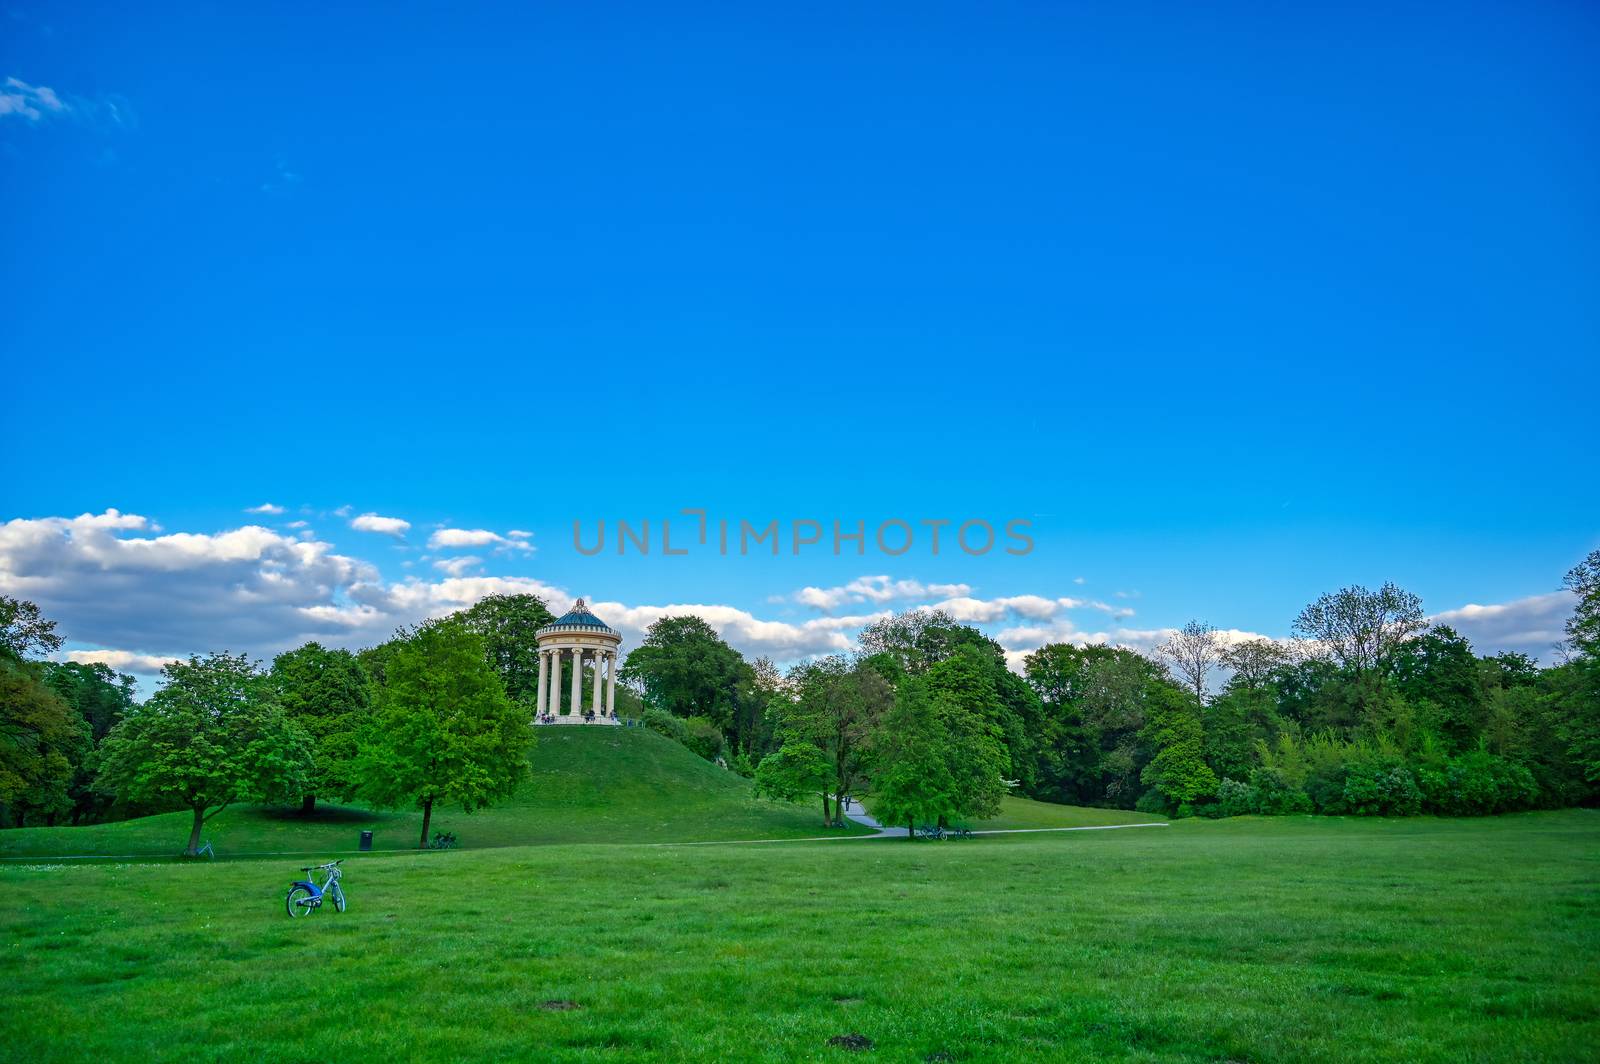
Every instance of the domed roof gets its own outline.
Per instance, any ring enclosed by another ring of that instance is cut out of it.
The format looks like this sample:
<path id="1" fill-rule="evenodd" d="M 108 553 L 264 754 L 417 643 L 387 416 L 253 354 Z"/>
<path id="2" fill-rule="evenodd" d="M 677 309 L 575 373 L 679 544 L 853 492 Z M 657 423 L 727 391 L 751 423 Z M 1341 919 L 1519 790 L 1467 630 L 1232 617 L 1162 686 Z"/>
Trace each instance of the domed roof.
<path id="1" fill-rule="evenodd" d="M 602 634 L 620 637 L 620 633 L 610 627 L 588 610 L 584 599 L 579 598 L 570 610 L 550 624 L 539 629 L 536 635 L 548 632 L 579 630 L 587 630 Z"/>
<path id="2" fill-rule="evenodd" d="M 571 610 L 553 622 L 554 625 L 577 625 L 607 629 L 607 625 L 588 610 L 584 599 L 579 598 Z"/>

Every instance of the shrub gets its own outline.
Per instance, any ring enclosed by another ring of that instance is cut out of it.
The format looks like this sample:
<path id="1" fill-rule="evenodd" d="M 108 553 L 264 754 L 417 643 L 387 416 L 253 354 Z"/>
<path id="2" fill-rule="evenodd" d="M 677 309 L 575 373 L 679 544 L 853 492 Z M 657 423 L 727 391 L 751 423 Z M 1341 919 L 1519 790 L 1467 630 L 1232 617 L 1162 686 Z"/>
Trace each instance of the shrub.
<path id="1" fill-rule="evenodd" d="M 1343 796 L 1344 807 L 1353 815 L 1374 816 L 1413 816 L 1421 811 L 1422 795 L 1409 768 L 1395 758 L 1374 758 L 1353 763 L 1347 771 Z"/>
<path id="2" fill-rule="evenodd" d="M 1536 803 L 1539 792 L 1531 772 L 1525 766 L 1479 749 L 1449 759 L 1441 766 L 1430 766 L 1419 771 L 1419 781 L 1428 810 L 1447 815 L 1483 815 L 1529 808 Z"/>
<path id="3" fill-rule="evenodd" d="M 1343 764 L 1334 763 L 1321 765 L 1307 774 L 1304 793 L 1317 812 L 1329 815 L 1340 815 L 1348 811 L 1345 795 L 1349 769 Z"/>
<path id="4" fill-rule="evenodd" d="M 1303 791 L 1291 785 L 1279 768 L 1262 767 L 1251 773 L 1250 786 L 1253 811 L 1263 815 L 1284 815 L 1313 812 L 1313 802 Z"/>
<path id="5" fill-rule="evenodd" d="M 683 720 L 665 711 L 657 709 L 647 709 L 643 715 L 643 722 L 646 727 L 656 731 L 668 738 L 685 745 L 688 745 L 688 730 Z"/>
<path id="6" fill-rule="evenodd" d="M 746 753 L 742 751 L 736 751 L 727 763 L 729 770 L 744 778 L 753 779 L 755 775 L 755 767 Z"/>
<path id="7" fill-rule="evenodd" d="M 682 721 L 686 732 L 685 738 L 680 741 L 696 754 L 709 761 L 715 761 L 722 751 L 724 740 L 720 729 L 711 721 L 705 717 L 693 716 Z"/>
<path id="8" fill-rule="evenodd" d="M 1174 811 L 1166 799 L 1158 789 L 1152 788 L 1143 793 L 1135 803 L 1135 809 L 1141 812 L 1165 815 L 1171 815 Z"/>
<path id="9" fill-rule="evenodd" d="M 1225 778 L 1218 784 L 1215 808 L 1218 817 L 1231 817 L 1249 814 L 1257 811 L 1257 794 L 1250 784 Z"/>

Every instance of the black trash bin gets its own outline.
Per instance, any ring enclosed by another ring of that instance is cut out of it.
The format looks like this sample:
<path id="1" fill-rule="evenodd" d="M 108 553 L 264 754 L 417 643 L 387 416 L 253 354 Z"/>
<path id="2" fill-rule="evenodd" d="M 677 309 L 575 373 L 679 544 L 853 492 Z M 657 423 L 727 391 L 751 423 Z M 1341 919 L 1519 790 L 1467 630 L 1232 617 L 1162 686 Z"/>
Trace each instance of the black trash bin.
<path id="1" fill-rule="evenodd" d="M 363 830 L 360 834 L 359 850 L 363 852 L 371 851 L 373 840 L 373 832 L 370 830 Z"/>

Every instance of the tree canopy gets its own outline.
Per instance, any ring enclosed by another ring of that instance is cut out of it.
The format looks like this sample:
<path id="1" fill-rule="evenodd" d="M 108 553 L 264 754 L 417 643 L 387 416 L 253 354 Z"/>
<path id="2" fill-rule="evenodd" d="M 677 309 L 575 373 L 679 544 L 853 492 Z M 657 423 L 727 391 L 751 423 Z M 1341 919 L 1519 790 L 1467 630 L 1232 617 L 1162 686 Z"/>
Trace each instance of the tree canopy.
<path id="1" fill-rule="evenodd" d="M 367 722 L 370 713 L 367 677 L 354 655 L 345 649 L 329 649 L 315 642 L 311 642 L 277 656 L 270 671 L 276 694 L 285 712 L 305 730 L 312 742 L 313 764 L 302 800 L 302 812 L 312 812 L 317 794 L 344 799 L 354 793 L 357 784 L 356 759 L 358 737 Z"/>
<path id="2" fill-rule="evenodd" d="M 361 735 L 356 763 L 361 795 L 386 808 L 416 807 L 424 812 L 419 847 L 426 847 L 435 803 L 456 804 L 468 813 L 510 795 L 527 773 L 527 759 L 535 740 L 526 709 L 507 696 L 500 675 L 489 665 L 481 637 L 450 618 L 427 623 L 398 641 L 386 656 L 383 682 L 376 687 L 372 719 Z"/>
<path id="3" fill-rule="evenodd" d="M 193 811 L 192 826 L 185 853 L 195 854 L 204 822 L 235 801 L 282 801 L 303 793 L 311 768 L 311 744 L 304 731 L 285 714 L 267 677 L 244 655 L 214 654 L 169 664 L 163 669 L 164 685 L 147 702 L 130 712 L 114 727 L 104 743 L 97 785 L 125 800 Z"/>

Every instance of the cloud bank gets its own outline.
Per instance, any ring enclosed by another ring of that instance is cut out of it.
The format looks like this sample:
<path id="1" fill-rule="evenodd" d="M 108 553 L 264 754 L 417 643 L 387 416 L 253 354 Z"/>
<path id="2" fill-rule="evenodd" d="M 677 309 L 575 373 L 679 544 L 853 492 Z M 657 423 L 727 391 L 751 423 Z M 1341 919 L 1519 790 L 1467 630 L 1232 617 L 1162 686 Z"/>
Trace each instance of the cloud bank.
<path id="1" fill-rule="evenodd" d="M 491 594 L 534 593 L 558 613 L 573 602 L 574 590 L 530 577 L 482 574 L 483 555 L 469 554 L 433 559 L 433 576 L 386 580 L 374 564 L 339 551 L 308 529 L 279 531 L 253 524 L 211 533 L 165 532 L 145 516 L 109 509 L 99 514 L 12 520 L 0 525 L 0 594 L 35 600 L 72 646 L 66 656 L 148 676 L 172 658 L 216 650 L 242 651 L 264 658 L 310 639 L 353 648 L 380 643 L 398 627 L 463 609 Z M 766 617 L 734 604 L 699 601 L 639 605 L 587 594 L 596 612 L 623 633 L 626 647 L 638 646 L 650 624 L 666 616 L 700 615 L 742 653 L 786 663 L 852 648 L 860 628 L 899 609 L 941 609 L 984 630 L 1002 646 L 1015 669 L 1032 650 L 1051 642 L 1120 645 L 1148 652 L 1174 632 L 1170 627 L 1132 625 L 1132 609 L 1065 595 L 1035 593 L 982 597 L 969 584 L 934 584 L 870 574 L 832 588 L 807 587 L 772 598 L 782 616 Z M 1467 605 L 1431 618 L 1458 628 L 1483 652 L 1515 648 L 1547 659 L 1573 603 L 1569 593 L 1559 592 L 1497 605 Z M 475 529 L 438 529 L 429 537 L 441 549 L 520 550 L 528 536 Z M 403 519 L 364 513 L 349 523 L 359 530 L 401 537 L 412 525 Z M 1227 630 L 1230 641 L 1260 637 L 1256 632 Z M 795 619 L 797 604 L 812 613 Z"/>

